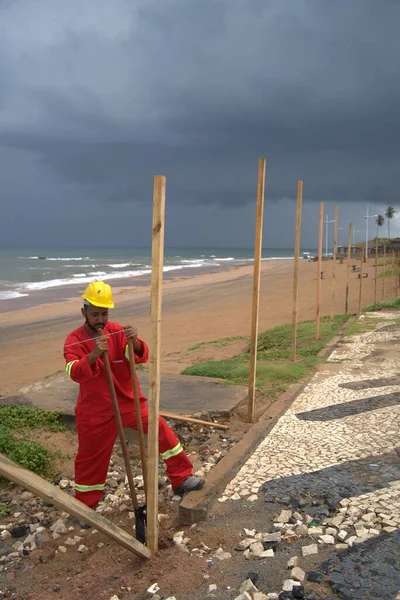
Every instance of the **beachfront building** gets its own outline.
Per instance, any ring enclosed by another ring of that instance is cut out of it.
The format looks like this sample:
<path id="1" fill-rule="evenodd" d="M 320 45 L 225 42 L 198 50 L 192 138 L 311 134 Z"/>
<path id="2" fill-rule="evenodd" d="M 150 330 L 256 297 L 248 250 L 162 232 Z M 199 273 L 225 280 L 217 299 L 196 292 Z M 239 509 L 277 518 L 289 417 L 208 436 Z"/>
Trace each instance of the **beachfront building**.
<path id="1" fill-rule="evenodd" d="M 398 237 L 390 240 L 386 238 L 378 238 L 378 255 L 383 255 L 384 247 L 386 244 L 386 253 L 390 254 L 393 249 L 396 254 L 400 253 L 400 238 Z M 357 242 L 351 246 L 351 255 L 356 257 L 360 256 L 361 252 L 364 252 L 365 242 Z M 376 238 L 374 238 L 368 241 L 368 256 L 373 257 L 375 256 Z M 339 258 L 348 255 L 348 245 L 342 245 L 337 247 L 337 255 Z"/>

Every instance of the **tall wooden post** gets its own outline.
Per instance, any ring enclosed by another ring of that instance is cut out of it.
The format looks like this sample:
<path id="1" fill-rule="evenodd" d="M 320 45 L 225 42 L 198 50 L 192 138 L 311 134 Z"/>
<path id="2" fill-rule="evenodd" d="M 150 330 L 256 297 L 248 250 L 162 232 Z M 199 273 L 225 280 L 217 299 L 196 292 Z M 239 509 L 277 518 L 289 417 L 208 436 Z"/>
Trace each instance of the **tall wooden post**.
<path id="1" fill-rule="evenodd" d="M 333 251 L 332 281 L 331 307 L 331 319 L 333 319 L 335 311 L 335 305 L 336 283 L 336 259 L 337 253 L 338 231 L 339 207 L 340 206 L 335 206 L 334 228 Z"/>
<path id="2" fill-rule="evenodd" d="M 382 284 L 382 300 L 386 299 L 385 298 L 385 284 L 386 264 L 386 244 L 384 244 L 383 251 L 383 265 Z"/>
<path id="3" fill-rule="evenodd" d="M 346 281 L 345 304 L 345 313 L 347 316 L 348 312 L 349 287 L 351 267 L 352 235 L 353 229 L 353 225 L 350 221 L 349 225 L 348 242 L 348 249 L 347 266 Z"/>
<path id="4" fill-rule="evenodd" d="M 376 236 L 375 243 L 375 271 L 374 292 L 374 308 L 376 311 L 377 297 L 377 285 L 378 265 L 378 239 Z"/>
<path id="5" fill-rule="evenodd" d="M 391 282 L 391 289 L 392 287 L 391 294 L 391 295 L 394 299 L 395 295 L 395 252 L 396 251 L 392 250 L 392 263 Z"/>
<path id="6" fill-rule="evenodd" d="M 158 551 L 158 492 L 159 434 L 160 373 L 161 351 L 161 322 L 164 245 L 165 206 L 166 180 L 165 176 L 158 175 L 154 177 L 153 200 L 152 245 L 151 305 L 151 323 L 149 369 L 149 414 L 148 437 L 148 481 L 147 504 L 147 540 L 148 546 L 153 555 Z"/>
<path id="7" fill-rule="evenodd" d="M 364 260 L 363 262 L 364 245 L 360 245 L 362 246 L 360 247 L 361 253 L 360 272 L 359 275 L 360 279 L 359 290 L 359 299 L 358 314 L 362 313 L 361 312 L 362 306 L 362 296 L 363 276 L 363 268 Z"/>
<path id="8" fill-rule="evenodd" d="M 251 325 L 250 348 L 249 383 L 248 400 L 248 421 L 253 423 L 255 414 L 256 373 L 258 333 L 259 309 L 260 283 L 260 276 L 262 252 L 263 217 L 264 211 L 265 178 L 266 170 L 266 158 L 259 158 L 258 171 L 257 196 L 255 234 L 254 259 L 253 290 L 252 305 L 252 316 Z"/>
<path id="9" fill-rule="evenodd" d="M 302 205 L 303 181 L 299 180 L 297 186 L 296 222 L 295 239 L 294 267 L 293 290 L 292 328 L 292 361 L 296 362 L 297 327 L 298 294 L 298 271 L 299 265 L 300 243 L 301 227 Z"/>
<path id="10" fill-rule="evenodd" d="M 319 341 L 320 333 L 321 291 L 322 265 L 322 256 L 323 234 L 323 225 L 324 207 L 324 203 L 320 201 L 319 218 L 319 225 L 318 248 L 318 256 L 317 279 L 317 288 L 316 311 L 316 318 L 315 339 Z"/>

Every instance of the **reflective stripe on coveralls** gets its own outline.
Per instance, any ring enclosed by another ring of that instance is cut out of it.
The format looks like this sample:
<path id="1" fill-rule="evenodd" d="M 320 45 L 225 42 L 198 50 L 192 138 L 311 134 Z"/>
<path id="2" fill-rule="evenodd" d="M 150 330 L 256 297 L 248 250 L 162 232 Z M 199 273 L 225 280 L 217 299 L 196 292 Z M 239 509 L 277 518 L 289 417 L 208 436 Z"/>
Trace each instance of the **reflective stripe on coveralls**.
<path id="1" fill-rule="evenodd" d="M 71 377 L 71 371 L 73 364 L 78 362 L 78 360 L 73 360 L 69 362 L 66 365 L 65 369 L 69 377 Z"/>

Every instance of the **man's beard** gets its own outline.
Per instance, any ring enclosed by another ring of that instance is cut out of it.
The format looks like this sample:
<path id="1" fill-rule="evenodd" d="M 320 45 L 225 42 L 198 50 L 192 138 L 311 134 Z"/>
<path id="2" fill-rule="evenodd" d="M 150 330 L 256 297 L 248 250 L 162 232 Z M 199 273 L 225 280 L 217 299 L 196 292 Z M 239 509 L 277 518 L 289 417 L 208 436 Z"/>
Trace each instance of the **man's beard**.
<path id="1" fill-rule="evenodd" d="M 99 328 L 100 329 L 104 329 L 105 326 L 104 323 L 100 324 L 96 324 L 93 328 L 90 324 L 87 317 L 86 318 L 86 322 L 85 320 L 86 326 L 90 332 L 98 333 Z"/>

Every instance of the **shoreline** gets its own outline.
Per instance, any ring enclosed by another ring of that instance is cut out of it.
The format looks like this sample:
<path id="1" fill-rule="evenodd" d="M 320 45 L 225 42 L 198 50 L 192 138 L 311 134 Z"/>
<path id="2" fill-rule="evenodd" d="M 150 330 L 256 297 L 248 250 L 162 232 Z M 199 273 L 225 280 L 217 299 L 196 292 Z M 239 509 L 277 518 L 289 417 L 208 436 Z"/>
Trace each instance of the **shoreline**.
<path id="1" fill-rule="evenodd" d="M 213 273 L 205 273 L 166 280 L 163 289 L 161 348 L 163 374 L 177 374 L 193 360 L 222 360 L 235 353 L 236 348 L 215 345 L 197 357 L 187 350 L 194 345 L 226 337 L 249 336 L 251 327 L 253 264 Z M 80 297 L 76 294 L 60 301 L 41 304 L 25 309 L 16 309 L 0 314 L 0 395 L 11 394 L 64 368 L 63 344 L 67 334 L 82 323 Z M 293 260 L 263 261 L 261 268 L 261 282 L 259 324 L 259 332 L 292 321 Z M 110 315 L 112 321 L 136 326 L 142 339 L 148 340 L 150 336 L 150 285 L 128 286 L 113 286 L 115 308 Z M 299 260 L 299 288 L 298 321 L 314 320 L 317 283 L 317 263 Z M 344 313 L 346 265 L 336 265 L 336 297 L 332 308 L 332 263 L 323 264 L 325 273 L 321 288 L 321 316 Z M 372 262 L 365 267 L 370 276 L 363 280 L 363 306 L 373 303 L 374 292 L 373 267 Z M 349 313 L 357 313 L 359 281 L 355 272 L 350 274 Z M 381 299 L 381 280 L 378 280 L 377 300 Z M 391 290 L 386 286 L 386 298 Z"/>

